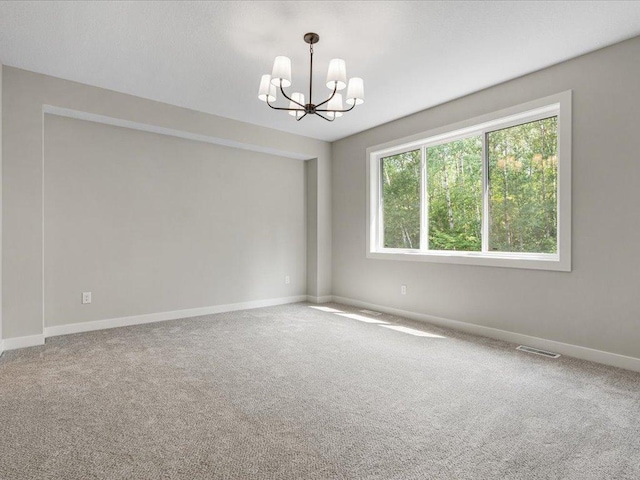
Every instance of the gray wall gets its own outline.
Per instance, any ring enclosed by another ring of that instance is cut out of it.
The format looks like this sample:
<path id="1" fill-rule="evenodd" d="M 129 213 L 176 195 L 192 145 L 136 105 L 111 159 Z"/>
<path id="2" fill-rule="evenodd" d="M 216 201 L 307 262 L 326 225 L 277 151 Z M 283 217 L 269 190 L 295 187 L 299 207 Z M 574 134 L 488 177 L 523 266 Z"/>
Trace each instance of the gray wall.
<path id="1" fill-rule="evenodd" d="M 0 62 L 0 253 L 2 250 L 2 149 L 2 110 L 2 90 L 3 64 Z M 0 255 L 0 353 L 1 355 L 4 345 L 3 339 L 2 322 L 2 259 L 2 255 Z"/>
<path id="2" fill-rule="evenodd" d="M 640 189 L 640 41 L 639 37 L 335 142 L 332 146 L 333 164 L 333 295 L 394 308 L 436 316 L 640 358 L 640 257 L 638 253 Z M 573 90 L 573 162 L 572 167 L 573 235 L 572 239 L 573 271 L 568 273 L 444 264 L 366 259 L 365 148 L 453 123 L 570 89 Z M 400 296 L 400 284 L 408 285 L 408 295 Z"/>
<path id="3" fill-rule="evenodd" d="M 44 280 L 45 327 L 86 321 L 301 295 L 306 295 L 305 175 L 303 161 L 52 115 L 45 115 L 44 135 Z M 91 305 L 81 305 L 80 300 L 82 291 L 92 291 Z M 285 275 L 290 276 L 291 284 L 285 284 Z"/>
<path id="4" fill-rule="evenodd" d="M 314 188 L 307 188 L 306 207 L 317 212 L 305 233 L 315 262 L 307 267 L 307 278 L 315 280 L 306 293 L 315 296 L 328 295 L 323 289 L 330 288 L 331 261 L 330 222 L 330 144 L 316 140 L 102 89 L 5 66 L 3 70 L 3 199 L 2 269 L 3 283 L 3 335 L 5 339 L 28 338 L 19 342 L 21 346 L 36 343 L 43 334 L 43 237 L 43 186 L 43 109 L 46 105 L 78 112 L 195 135 L 232 145 L 244 153 L 232 153 L 236 149 L 218 149 L 248 166 L 256 150 L 286 157 L 313 159 L 319 174 L 307 181 L 316 182 Z M 155 305 L 195 308 L 212 301 L 228 304 L 240 299 L 249 299 L 249 291 L 238 291 L 236 276 L 246 275 L 249 270 L 240 263 L 217 273 L 218 278 L 228 278 L 228 284 L 213 280 L 222 289 L 217 293 L 189 292 L 185 298 L 161 299 Z M 272 290 L 268 284 L 278 268 L 275 257 L 271 268 L 267 268 L 257 286 L 250 287 L 251 293 L 257 296 L 285 293 L 283 277 Z M 62 296 L 73 295 L 78 303 L 80 290 L 91 290 L 97 298 L 91 308 L 97 312 L 107 282 L 98 283 L 98 290 L 78 279 Z M 205 156 L 204 147 L 173 139 L 158 141 L 179 145 L 190 145 L 187 150 L 200 153 L 192 161 L 196 163 Z M 288 287 L 297 292 L 304 287 L 303 266 L 297 265 L 296 273 L 291 272 L 292 285 Z M 302 161 L 298 173 L 291 178 L 296 182 L 294 196 L 298 200 L 305 183 Z M 135 315 L 141 308 L 141 302 L 127 298 L 125 315 Z M 63 315 L 75 322 L 81 319 L 77 312 L 64 311 Z M 66 298 L 47 300 L 48 308 L 67 302 Z M 96 129 L 101 135 L 110 130 L 103 125 Z M 142 143 L 143 134 L 136 132 L 122 135 L 135 135 Z M 90 318 L 113 315 L 106 311 Z M 252 254 L 262 252 L 259 247 L 252 247 Z M 181 219 L 176 219 L 176 226 L 181 227 Z M 267 234 L 276 236 L 281 233 L 274 231 Z M 68 175 L 79 175 L 76 169 Z M 305 199 L 299 206 L 304 211 Z M 275 163 L 283 161 L 269 157 Z M 84 124 L 81 129 L 93 128 Z M 75 239 L 69 238 L 69 247 Z M 299 221 L 297 216 L 291 225 Z M 300 253 L 296 243 L 296 255 Z"/>
<path id="5" fill-rule="evenodd" d="M 323 162 L 318 159 L 312 159 L 307 162 L 308 198 L 312 199 L 308 203 L 307 211 L 308 231 L 308 251 L 307 258 L 309 299 L 318 302 L 330 301 L 330 297 L 332 290 L 332 274 L 331 253 L 332 249 L 331 222 L 331 212 L 332 204 L 330 194 L 322 195 L 321 192 L 331 192 L 331 162 Z"/>

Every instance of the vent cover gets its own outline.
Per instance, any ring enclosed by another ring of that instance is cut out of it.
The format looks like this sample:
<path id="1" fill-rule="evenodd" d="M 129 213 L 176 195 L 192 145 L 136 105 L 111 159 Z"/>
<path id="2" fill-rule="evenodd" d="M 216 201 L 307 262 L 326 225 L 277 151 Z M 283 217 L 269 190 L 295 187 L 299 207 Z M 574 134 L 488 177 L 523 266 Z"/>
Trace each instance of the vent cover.
<path id="1" fill-rule="evenodd" d="M 365 309 L 361 309 L 363 310 L 358 310 L 362 313 L 370 315 L 377 316 L 381 315 L 381 313 L 379 312 L 369 310 Z"/>
<path id="2" fill-rule="evenodd" d="M 532 347 L 520 345 L 520 346 L 516 347 L 516 349 L 522 351 L 539 355 L 544 356 L 550 358 L 558 358 L 562 355 L 555 353 L 542 350 Z"/>

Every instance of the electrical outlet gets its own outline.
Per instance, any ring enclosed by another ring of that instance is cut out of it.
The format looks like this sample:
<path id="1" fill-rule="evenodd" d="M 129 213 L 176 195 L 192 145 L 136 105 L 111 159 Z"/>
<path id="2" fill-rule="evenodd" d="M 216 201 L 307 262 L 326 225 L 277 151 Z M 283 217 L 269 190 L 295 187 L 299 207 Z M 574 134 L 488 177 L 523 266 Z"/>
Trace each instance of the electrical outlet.
<path id="1" fill-rule="evenodd" d="M 90 304 L 91 302 L 91 292 L 83 292 L 82 295 L 82 304 Z"/>
<path id="2" fill-rule="evenodd" d="M 290 284 L 290 276 L 286 275 L 288 276 L 285 276 L 285 284 Z"/>
<path id="3" fill-rule="evenodd" d="M 401 295 L 406 295 L 407 293 L 407 286 L 405 285 L 401 285 L 400 291 Z"/>

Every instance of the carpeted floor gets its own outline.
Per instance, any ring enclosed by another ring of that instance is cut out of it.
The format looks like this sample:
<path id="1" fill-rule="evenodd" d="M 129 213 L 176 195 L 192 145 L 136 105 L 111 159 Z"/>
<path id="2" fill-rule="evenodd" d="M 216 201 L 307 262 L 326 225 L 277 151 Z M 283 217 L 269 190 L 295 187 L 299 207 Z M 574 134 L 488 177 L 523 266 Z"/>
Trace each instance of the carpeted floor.
<path id="1" fill-rule="evenodd" d="M 514 350 L 514 345 L 445 330 L 386 315 L 372 316 L 341 305 L 328 305 L 354 316 L 319 310 L 308 304 L 294 304 L 52 338 L 42 347 L 6 352 L 0 360 L 0 479 L 35 479 L 499 479 L 640 479 L 640 374 L 566 358 L 552 360 Z M 393 330 L 398 325 L 416 330 Z"/>

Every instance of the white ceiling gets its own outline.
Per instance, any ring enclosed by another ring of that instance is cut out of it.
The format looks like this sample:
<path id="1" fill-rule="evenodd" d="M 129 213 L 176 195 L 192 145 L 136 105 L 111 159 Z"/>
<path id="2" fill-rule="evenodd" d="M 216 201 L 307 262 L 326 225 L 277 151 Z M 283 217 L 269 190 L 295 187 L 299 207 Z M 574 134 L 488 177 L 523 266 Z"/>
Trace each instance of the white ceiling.
<path id="1" fill-rule="evenodd" d="M 569 2 L 488 2 L 472 1 L 450 2 L 318 2 L 12 2 L 0 1 L 0 62 L 8 65 L 307 136 L 331 141 L 640 34 L 640 2 Z M 305 92 L 308 81 L 308 46 L 301 38 L 308 31 L 318 32 L 322 40 L 315 47 L 314 101 L 330 92 L 323 84 L 329 59 L 338 57 L 346 59 L 348 76 L 363 76 L 367 102 L 331 124 L 315 116 L 298 121 L 285 113 L 273 111 L 256 98 L 260 75 L 270 72 L 275 55 L 290 56 L 293 66 L 293 87 Z"/>

